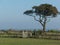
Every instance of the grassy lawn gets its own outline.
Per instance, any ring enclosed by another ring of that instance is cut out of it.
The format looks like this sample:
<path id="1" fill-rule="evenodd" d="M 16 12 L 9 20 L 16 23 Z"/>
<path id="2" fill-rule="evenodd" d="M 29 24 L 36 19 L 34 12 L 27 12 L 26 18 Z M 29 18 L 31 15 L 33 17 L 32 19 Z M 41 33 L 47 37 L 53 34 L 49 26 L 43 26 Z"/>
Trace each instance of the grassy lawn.
<path id="1" fill-rule="evenodd" d="M 21 38 L 23 39 L 19 38 L 0 38 L 0 45 L 60 45 L 60 40 L 47 40 L 45 39 L 46 40 L 42 39 L 25 39 Z"/>

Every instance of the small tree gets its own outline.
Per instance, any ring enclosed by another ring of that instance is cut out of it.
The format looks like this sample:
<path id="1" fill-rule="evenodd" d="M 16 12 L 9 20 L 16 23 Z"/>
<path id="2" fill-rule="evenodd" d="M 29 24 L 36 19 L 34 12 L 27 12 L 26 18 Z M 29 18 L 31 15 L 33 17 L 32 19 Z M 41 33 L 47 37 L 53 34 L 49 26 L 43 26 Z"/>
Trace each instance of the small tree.
<path id="1" fill-rule="evenodd" d="M 24 14 L 34 17 L 34 20 L 38 21 L 42 25 L 43 28 L 43 32 L 45 32 L 45 29 L 46 29 L 46 24 L 49 20 L 48 18 L 53 18 L 53 17 L 56 17 L 59 12 L 58 11 L 56 7 L 49 4 L 42 4 L 38 6 L 34 6 L 32 7 L 32 10 L 28 10 L 24 12 Z M 37 16 L 39 16 L 37 17 Z M 38 19 L 37 19 L 38 18 Z"/>

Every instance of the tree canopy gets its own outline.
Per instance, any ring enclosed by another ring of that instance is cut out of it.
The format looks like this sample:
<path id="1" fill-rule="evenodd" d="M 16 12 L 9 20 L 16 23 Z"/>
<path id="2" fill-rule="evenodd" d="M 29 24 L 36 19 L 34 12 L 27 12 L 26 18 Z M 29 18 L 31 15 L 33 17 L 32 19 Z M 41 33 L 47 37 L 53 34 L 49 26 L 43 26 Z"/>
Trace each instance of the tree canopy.
<path id="1" fill-rule="evenodd" d="M 24 12 L 24 14 L 34 17 L 34 19 L 39 22 L 40 22 L 43 27 L 44 32 L 45 31 L 46 23 L 48 18 L 51 17 L 56 17 L 58 14 L 59 13 L 56 7 L 50 4 L 42 4 L 38 6 L 33 6 L 31 10 L 28 10 Z M 36 18 L 36 16 L 39 16 L 38 21 Z"/>
<path id="2" fill-rule="evenodd" d="M 35 13 L 37 15 L 42 16 L 40 15 L 45 16 L 50 16 L 55 17 L 57 15 L 58 11 L 56 7 L 49 4 L 42 4 L 38 6 L 34 6 L 33 5 L 32 10 L 28 10 L 24 12 L 24 14 L 28 14 L 27 15 Z"/>

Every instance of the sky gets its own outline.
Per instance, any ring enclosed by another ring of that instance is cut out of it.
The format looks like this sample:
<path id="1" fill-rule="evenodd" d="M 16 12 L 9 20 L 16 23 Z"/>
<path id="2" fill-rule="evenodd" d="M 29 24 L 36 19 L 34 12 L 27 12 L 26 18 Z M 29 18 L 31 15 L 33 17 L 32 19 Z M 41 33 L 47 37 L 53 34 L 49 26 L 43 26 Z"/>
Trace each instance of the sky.
<path id="1" fill-rule="evenodd" d="M 47 3 L 48 4 L 52 4 L 52 5 L 57 7 L 58 11 L 60 11 L 60 7 L 59 3 L 60 5 L 60 0 L 0 0 L 0 29 L 42 29 L 42 27 L 39 22 L 36 21 L 31 17 L 23 14 L 23 12 L 30 9 L 34 6 L 38 6 L 38 5 Z M 50 22 L 47 23 L 46 28 L 47 29 L 60 29 L 60 19 L 59 21 L 60 17 L 59 14 L 56 18 L 52 18 L 50 21 Z"/>

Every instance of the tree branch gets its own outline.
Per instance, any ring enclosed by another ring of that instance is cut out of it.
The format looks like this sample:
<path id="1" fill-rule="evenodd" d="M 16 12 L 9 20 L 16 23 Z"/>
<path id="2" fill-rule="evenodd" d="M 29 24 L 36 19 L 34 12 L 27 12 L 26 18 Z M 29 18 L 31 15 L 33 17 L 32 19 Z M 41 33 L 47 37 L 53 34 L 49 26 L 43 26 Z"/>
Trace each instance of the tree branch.
<path id="1" fill-rule="evenodd" d="M 38 21 L 34 15 L 33 17 L 35 18 L 33 19 L 39 22 L 39 19 Z"/>
<path id="2" fill-rule="evenodd" d="M 38 21 L 34 15 L 34 20 L 35 20 L 41 23 L 42 27 L 43 25 L 41 18 L 40 21 L 39 19 Z"/>
<path id="3" fill-rule="evenodd" d="M 35 20 L 39 22 L 42 26 L 44 25 L 42 20 L 40 16 L 40 19 L 38 21 L 35 16 L 31 15 L 28 16 L 32 16 L 34 19 Z"/>
<path id="4" fill-rule="evenodd" d="M 43 23 L 40 21 L 39 21 L 41 24 L 43 27 Z"/>
<path id="5" fill-rule="evenodd" d="M 50 19 L 49 19 L 45 22 L 50 22 Z"/>

